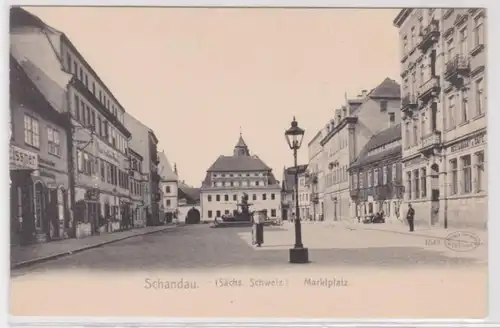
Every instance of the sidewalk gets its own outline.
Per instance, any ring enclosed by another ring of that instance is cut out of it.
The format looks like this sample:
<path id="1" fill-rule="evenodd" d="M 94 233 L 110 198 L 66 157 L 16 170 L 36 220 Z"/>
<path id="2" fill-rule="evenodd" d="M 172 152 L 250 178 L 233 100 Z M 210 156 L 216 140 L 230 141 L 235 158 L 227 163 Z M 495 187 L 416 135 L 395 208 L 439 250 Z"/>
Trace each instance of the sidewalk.
<path id="1" fill-rule="evenodd" d="M 105 245 L 111 243 L 141 235 L 145 235 L 174 228 L 182 224 L 176 225 L 152 226 L 124 231 L 87 237 L 79 239 L 67 239 L 40 244 L 36 244 L 23 246 L 11 246 L 11 269 L 22 267 L 33 264 L 49 260 Z"/>
<path id="2" fill-rule="evenodd" d="M 488 231 L 484 230 L 467 228 L 462 229 L 452 228 L 445 229 L 441 227 L 437 227 L 415 226 L 415 231 L 409 233 L 408 226 L 401 222 L 393 222 L 378 224 L 368 224 L 348 222 L 340 223 L 341 222 L 332 225 L 343 226 L 349 229 L 360 230 L 368 230 L 388 232 L 411 235 L 419 237 L 442 239 L 446 239 L 451 234 L 455 232 L 467 232 L 479 237 L 481 244 L 488 245 Z"/>

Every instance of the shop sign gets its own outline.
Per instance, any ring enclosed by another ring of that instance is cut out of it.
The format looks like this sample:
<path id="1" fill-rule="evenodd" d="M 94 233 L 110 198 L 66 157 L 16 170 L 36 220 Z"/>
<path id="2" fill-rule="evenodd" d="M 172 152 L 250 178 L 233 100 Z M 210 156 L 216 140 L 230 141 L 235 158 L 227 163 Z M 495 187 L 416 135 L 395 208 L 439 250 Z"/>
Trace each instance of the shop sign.
<path id="1" fill-rule="evenodd" d="M 119 159 L 116 151 L 113 150 L 109 147 L 102 143 L 103 142 L 98 141 L 96 144 L 96 147 L 99 154 L 115 160 L 117 163 Z"/>
<path id="2" fill-rule="evenodd" d="M 459 142 L 455 144 L 450 147 L 450 153 L 454 153 L 462 150 L 480 145 L 485 143 L 486 131 L 481 133 L 473 136 Z"/>
<path id="3" fill-rule="evenodd" d="M 11 169 L 27 169 L 38 170 L 38 156 L 37 154 L 27 150 L 11 145 L 10 150 L 10 163 Z"/>

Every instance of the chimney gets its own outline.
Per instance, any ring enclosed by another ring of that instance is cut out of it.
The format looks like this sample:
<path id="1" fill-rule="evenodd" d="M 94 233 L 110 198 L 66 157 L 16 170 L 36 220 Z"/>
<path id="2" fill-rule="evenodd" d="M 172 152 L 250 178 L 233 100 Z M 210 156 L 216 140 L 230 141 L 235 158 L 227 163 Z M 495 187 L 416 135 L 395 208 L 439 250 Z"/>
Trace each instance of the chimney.
<path id="1" fill-rule="evenodd" d="M 369 92 L 365 89 L 361 91 L 361 94 L 362 98 L 366 98 L 366 97 L 368 93 Z"/>

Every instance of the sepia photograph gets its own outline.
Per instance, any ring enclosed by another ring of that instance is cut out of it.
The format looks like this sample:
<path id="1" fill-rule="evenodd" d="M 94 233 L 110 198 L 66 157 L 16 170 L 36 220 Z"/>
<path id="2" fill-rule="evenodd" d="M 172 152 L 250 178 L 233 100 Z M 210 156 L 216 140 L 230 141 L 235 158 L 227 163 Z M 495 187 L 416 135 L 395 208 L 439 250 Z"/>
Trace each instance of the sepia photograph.
<path id="1" fill-rule="evenodd" d="M 9 8 L 10 240 L 10 317 L 230 318 L 373 319 L 483 319 L 488 316 L 488 181 L 487 124 L 488 108 L 487 41 L 488 11 L 484 8 L 389 8 L 54 6 L 13 6 Z"/>

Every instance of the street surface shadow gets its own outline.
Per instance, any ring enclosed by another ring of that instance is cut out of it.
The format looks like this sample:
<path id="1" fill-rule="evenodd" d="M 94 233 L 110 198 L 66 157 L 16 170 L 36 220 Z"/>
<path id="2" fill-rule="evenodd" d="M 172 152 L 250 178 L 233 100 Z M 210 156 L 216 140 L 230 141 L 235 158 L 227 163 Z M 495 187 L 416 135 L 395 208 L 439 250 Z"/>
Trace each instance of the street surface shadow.
<path id="1" fill-rule="evenodd" d="M 213 229 L 204 225 L 200 225 L 132 238 L 50 261 L 39 263 L 23 269 L 13 270 L 13 276 L 42 271 L 80 270 L 117 271 L 151 270 L 220 269 L 243 267 L 278 267 L 288 264 L 289 249 L 273 249 L 279 245 L 269 245 L 262 249 L 256 249 L 240 238 L 239 233 L 248 233 L 250 228 L 223 228 Z M 385 267 L 389 268 L 439 266 L 467 266 L 484 263 L 472 258 L 454 256 L 450 257 L 438 251 L 417 247 L 379 246 L 370 248 L 341 248 L 319 249 L 309 248 L 310 267 Z M 279 227 L 269 228 L 278 231 Z"/>

